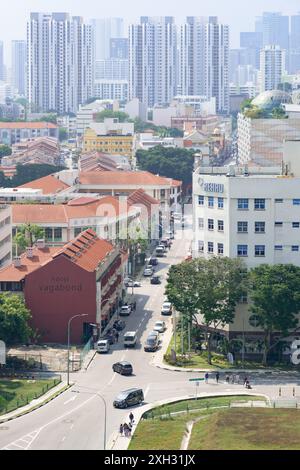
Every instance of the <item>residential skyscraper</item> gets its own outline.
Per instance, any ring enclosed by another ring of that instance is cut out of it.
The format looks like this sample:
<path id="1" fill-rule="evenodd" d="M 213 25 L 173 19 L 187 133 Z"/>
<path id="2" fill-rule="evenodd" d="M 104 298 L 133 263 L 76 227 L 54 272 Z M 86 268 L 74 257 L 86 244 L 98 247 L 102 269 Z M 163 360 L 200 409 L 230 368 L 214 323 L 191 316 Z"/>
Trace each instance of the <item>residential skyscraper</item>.
<path id="1" fill-rule="evenodd" d="M 129 26 L 129 99 L 137 98 L 143 103 L 150 107 L 169 103 L 177 93 L 177 30 L 173 17 L 141 17 L 140 24 L 133 24 Z"/>
<path id="2" fill-rule="evenodd" d="M 296 15 L 291 16 L 291 24 L 290 45 L 290 72 L 293 74 L 300 72 L 300 12 Z"/>
<path id="3" fill-rule="evenodd" d="M 271 46 L 267 46 L 261 51 L 260 60 L 261 84 L 261 92 L 271 90 L 275 90 L 281 82 L 282 77 L 285 70 L 285 59 L 286 53 L 278 46 L 273 45 Z"/>
<path id="4" fill-rule="evenodd" d="M 229 26 L 218 23 L 217 17 L 187 17 L 186 22 L 181 28 L 180 49 L 180 92 L 184 95 L 205 95 L 208 99 L 216 97 L 217 112 L 229 112 Z"/>
<path id="5" fill-rule="evenodd" d="M 27 50 L 26 41 L 22 40 L 13 40 L 12 43 L 12 84 L 17 91 L 20 95 L 25 96 L 26 92 L 26 70 Z"/>
<path id="6" fill-rule="evenodd" d="M 92 19 L 91 22 L 93 29 L 95 40 L 95 50 L 94 52 L 95 56 L 95 60 L 101 60 L 110 58 L 110 40 L 113 38 L 124 38 L 124 22 L 123 18 L 101 18 L 99 19 Z"/>
<path id="7" fill-rule="evenodd" d="M 32 13 L 27 28 L 28 45 L 27 52 L 27 97 L 34 110 L 43 112 L 54 110 L 60 114 L 72 112 L 76 113 L 79 105 L 83 103 L 92 96 L 94 77 L 93 37 L 92 26 L 84 23 L 82 17 L 71 17 L 66 13 Z"/>
<path id="8" fill-rule="evenodd" d="M 128 38 L 111 38 L 110 41 L 110 58 L 113 59 L 128 59 Z"/>

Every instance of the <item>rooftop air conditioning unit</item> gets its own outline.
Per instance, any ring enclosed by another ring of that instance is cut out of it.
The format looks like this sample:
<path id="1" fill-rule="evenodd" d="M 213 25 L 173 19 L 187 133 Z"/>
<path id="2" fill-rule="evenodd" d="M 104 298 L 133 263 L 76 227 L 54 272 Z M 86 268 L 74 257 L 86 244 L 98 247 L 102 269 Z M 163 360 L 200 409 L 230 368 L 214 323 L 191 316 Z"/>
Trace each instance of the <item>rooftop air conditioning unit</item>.
<path id="1" fill-rule="evenodd" d="M 22 266 L 22 261 L 21 257 L 15 257 L 13 262 L 14 266 L 15 267 L 17 268 Z"/>

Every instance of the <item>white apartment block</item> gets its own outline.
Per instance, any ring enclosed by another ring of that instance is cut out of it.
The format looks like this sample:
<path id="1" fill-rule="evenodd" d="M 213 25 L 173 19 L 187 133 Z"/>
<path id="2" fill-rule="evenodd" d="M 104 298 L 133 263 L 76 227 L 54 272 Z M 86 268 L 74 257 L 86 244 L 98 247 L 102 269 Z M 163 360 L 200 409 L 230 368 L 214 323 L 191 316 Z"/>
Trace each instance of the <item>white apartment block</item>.
<path id="1" fill-rule="evenodd" d="M 128 80 L 95 80 L 94 87 L 94 91 L 93 96 L 98 99 L 104 100 L 109 99 L 109 100 L 128 101 Z"/>
<path id="2" fill-rule="evenodd" d="M 285 71 L 285 64 L 286 52 L 277 45 L 269 45 L 262 49 L 260 55 L 260 65 L 261 87 L 261 92 L 277 89 L 282 80 L 282 76 L 284 75 Z"/>
<path id="3" fill-rule="evenodd" d="M 104 59 L 96 61 L 95 70 L 95 80 L 128 80 L 129 70 L 129 63 L 127 59 L 118 59 L 114 58 L 112 59 Z"/>
<path id="4" fill-rule="evenodd" d="M 11 206 L 3 203 L 0 206 L 0 267 L 2 268 L 7 265 L 11 263 L 12 257 L 12 213 Z"/>
<path id="5" fill-rule="evenodd" d="M 141 102 L 149 107 L 168 104 L 177 93 L 177 30 L 173 17 L 141 17 L 140 24 L 133 24 L 129 26 L 129 99 L 138 98 Z"/>
<path id="6" fill-rule="evenodd" d="M 205 96 L 209 99 L 213 97 L 216 98 L 216 102 L 217 112 L 224 113 L 229 113 L 229 25 L 219 24 L 216 17 L 187 17 L 185 24 L 181 26 L 180 43 L 180 57 L 179 90 L 182 95 L 201 95 Z"/>
<path id="7" fill-rule="evenodd" d="M 72 112 L 76 113 L 79 105 L 83 103 L 92 96 L 94 77 L 94 62 L 93 33 L 92 26 L 84 23 L 82 17 L 71 17 L 66 13 L 32 13 L 27 26 L 27 99 L 39 113 L 54 110 L 60 114 Z"/>
<path id="8" fill-rule="evenodd" d="M 300 141 L 289 141 L 285 143 L 284 161 L 281 167 L 265 168 L 241 166 L 219 167 L 200 166 L 195 172 L 193 178 L 193 217 L 194 231 L 193 256 L 208 259 L 214 256 L 223 256 L 243 259 L 248 269 L 263 264 L 281 264 L 290 263 L 300 266 L 300 162 L 298 158 L 300 147 Z M 253 315 L 249 311 L 245 298 L 242 304 L 238 306 L 234 323 L 224 328 L 233 337 L 244 331 L 258 335 L 259 331 L 254 325 Z"/>

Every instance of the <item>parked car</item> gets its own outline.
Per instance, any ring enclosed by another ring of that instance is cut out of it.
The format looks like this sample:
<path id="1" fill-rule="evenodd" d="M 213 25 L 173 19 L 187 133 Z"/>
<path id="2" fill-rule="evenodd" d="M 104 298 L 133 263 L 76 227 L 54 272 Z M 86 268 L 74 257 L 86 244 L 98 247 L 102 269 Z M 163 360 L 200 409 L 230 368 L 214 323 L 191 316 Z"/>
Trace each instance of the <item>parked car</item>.
<path id="1" fill-rule="evenodd" d="M 135 331 L 129 331 L 124 334 L 124 347 L 135 347 L 135 346 L 137 342 L 137 332 Z"/>
<path id="2" fill-rule="evenodd" d="M 113 371 L 120 374 L 121 375 L 132 375 L 133 371 L 133 367 L 132 366 L 129 362 L 123 361 L 121 362 L 115 363 L 112 367 Z"/>
<path id="3" fill-rule="evenodd" d="M 153 270 L 148 268 L 147 267 L 144 271 L 143 275 L 145 276 L 143 277 L 151 277 L 153 274 Z"/>
<path id="4" fill-rule="evenodd" d="M 141 283 L 137 281 L 130 280 L 126 282 L 125 281 L 125 286 L 130 288 L 133 287 L 141 287 Z"/>
<path id="5" fill-rule="evenodd" d="M 148 264 L 145 269 L 151 269 L 153 274 L 154 270 L 155 271 L 154 267 L 150 264 Z"/>
<path id="6" fill-rule="evenodd" d="M 144 400 L 144 396 L 143 391 L 142 389 L 133 388 L 125 391 L 122 391 L 116 398 L 113 403 L 114 408 L 126 408 L 134 406 L 141 404 Z"/>
<path id="7" fill-rule="evenodd" d="M 115 342 L 116 336 L 115 338 L 115 334 L 110 328 L 110 331 L 109 329 L 105 335 L 104 335 L 103 339 L 108 341 L 110 345 L 113 345 Z"/>
<path id="8" fill-rule="evenodd" d="M 129 316 L 131 313 L 131 306 L 129 305 L 125 305 L 121 307 L 119 314 L 121 316 Z"/>
<path id="9" fill-rule="evenodd" d="M 110 344 L 108 340 L 106 339 L 102 339 L 97 342 L 97 352 L 100 353 L 108 353 L 110 349 Z"/>
<path id="10" fill-rule="evenodd" d="M 161 314 L 164 315 L 168 316 L 172 315 L 172 306 L 170 302 L 164 302 L 164 303 L 161 310 Z"/>
<path id="11" fill-rule="evenodd" d="M 113 325 L 113 329 L 114 328 L 118 331 L 123 331 L 126 325 L 125 321 L 121 320 L 116 320 Z"/>
<path id="12" fill-rule="evenodd" d="M 159 346 L 159 340 L 157 336 L 149 335 L 145 343 L 144 347 L 144 351 L 147 352 L 156 352 Z"/>
<path id="13" fill-rule="evenodd" d="M 164 321 L 157 321 L 155 324 L 155 325 L 153 330 L 158 332 L 159 333 L 164 333 L 166 330 L 166 325 Z"/>
<path id="14" fill-rule="evenodd" d="M 165 253 L 166 251 L 164 246 L 158 246 L 156 249 L 156 255 L 159 259 L 160 258 L 165 256 Z"/>
<path id="15" fill-rule="evenodd" d="M 158 264 L 159 263 L 157 258 L 152 257 L 151 259 L 150 257 L 149 264 L 149 265 L 153 266 L 157 266 Z"/>
<path id="16" fill-rule="evenodd" d="M 153 276 L 151 279 L 151 284 L 156 285 L 161 284 L 161 280 L 160 276 Z"/>

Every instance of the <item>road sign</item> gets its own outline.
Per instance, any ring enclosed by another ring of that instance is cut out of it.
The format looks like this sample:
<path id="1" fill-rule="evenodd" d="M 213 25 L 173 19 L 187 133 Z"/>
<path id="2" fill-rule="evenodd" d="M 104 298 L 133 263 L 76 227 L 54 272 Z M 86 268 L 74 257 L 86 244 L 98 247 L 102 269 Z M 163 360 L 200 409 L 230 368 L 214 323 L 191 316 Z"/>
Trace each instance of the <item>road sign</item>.
<path id="1" fill-rule="evenodd" d="M 190 382 L 196 382 L 203 381 L 206 379 L 202 378 L 196 378 L 194 379 L 189 379 Z"/>

